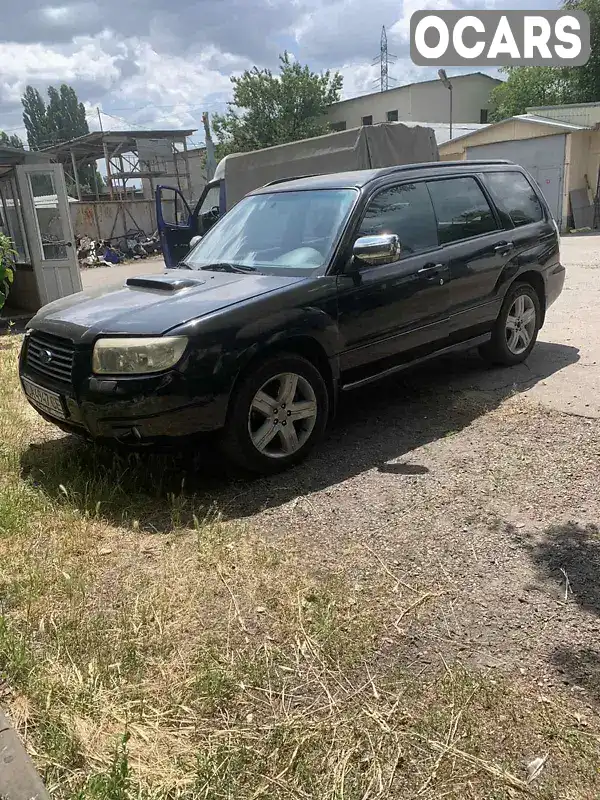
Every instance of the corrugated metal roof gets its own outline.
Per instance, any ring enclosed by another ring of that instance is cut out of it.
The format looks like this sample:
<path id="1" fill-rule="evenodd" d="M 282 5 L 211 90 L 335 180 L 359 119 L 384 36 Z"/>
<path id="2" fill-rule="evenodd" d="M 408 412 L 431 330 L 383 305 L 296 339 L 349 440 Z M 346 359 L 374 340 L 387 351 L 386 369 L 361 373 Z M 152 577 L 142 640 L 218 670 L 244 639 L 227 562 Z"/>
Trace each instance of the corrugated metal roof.
<path id="1" fill-rule="evenodd" d="M 558 127 L 570 130 L 584 130 L 589 129 L 589 126 L 580 125 L 575 123 L 571 123 L 557 119 L 545 117 L 530 113 L 520 115 L 516 115 L 510 119 L 517 119 L 534 123 Z"/>
<path id="2" fill-rule="evenodd" d="M 591 130 L 591 127 L 579 125 L 571 123 L 566 123 L 559 120 L 552 119 L 531 114 L 523 114 L 504 119 L 498 122 L 481 127 L 495 128 L 512 121 L 520 121 L 535 124 L 547 125 L 566 132 L 578 130 Z M 464 139 L 477 133 L 479 131 L 475 130 L 459 136 L 453 136 L 451 141 L 456 141 Z"/>
<path id="3" fill-rule="evenodd" d="M 450 137 L 450 123 L 411 122 L 413 121 L 402 121 L 395 124 L 402 124 L 408 127 L 414 127 L 418 126 L 431 128 L 434 132 L 435 137 L 438 145 L 442 144 L 450 140 L 450 138 L 455 139 L 478 131 L 489 126 L 489 124 L 477 123 L 453 123 L 452 128 L 452 137 Z"/>

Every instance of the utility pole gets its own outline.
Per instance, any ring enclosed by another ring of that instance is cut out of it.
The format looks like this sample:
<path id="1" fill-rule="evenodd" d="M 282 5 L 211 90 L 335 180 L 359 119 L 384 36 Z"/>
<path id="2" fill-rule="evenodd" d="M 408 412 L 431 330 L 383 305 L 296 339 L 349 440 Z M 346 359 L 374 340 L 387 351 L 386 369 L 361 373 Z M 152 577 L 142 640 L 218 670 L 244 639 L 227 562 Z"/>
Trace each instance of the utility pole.
<path id="1" fill-rule="evenodd" d="M 206 159 L 206 174 L 207 182 L 211 180 L 214 175 L 216 167 L 216 159 L 213 140 L 211 134 L 209 116 L 208 112 L 203 112 L 202 117 L 202 121 L 205 133 Z"/>
<path id="2" fill-rule="evenodd" d="M 101 114 L 99 107 L 97 107 L 97 111 L 99 123 L 99 125 L 101 133 L 103 133 L 103 127 L 102 123 Z"/>

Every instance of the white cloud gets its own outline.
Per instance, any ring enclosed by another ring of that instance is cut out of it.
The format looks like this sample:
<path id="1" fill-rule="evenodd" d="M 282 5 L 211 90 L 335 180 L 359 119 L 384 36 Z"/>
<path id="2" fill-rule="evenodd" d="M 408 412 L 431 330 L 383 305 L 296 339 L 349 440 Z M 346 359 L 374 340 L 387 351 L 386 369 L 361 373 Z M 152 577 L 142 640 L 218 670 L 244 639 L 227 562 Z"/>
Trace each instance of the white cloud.
<path id="1" fill-rule="evenodd" d="M 49 84 L 71 83 L 89 111 L 89 125 L 96 126 L 96 106 L 119 118 L 112 127 L 132 125 L 143 127 L 200 127 L 201 111 L 222 110 L 231 93 L 230 76 L 253 66 L 277 68 L 277 54 L 288 48 L 301 63 L 308 63 L 313 70 L 340 69 L 344 76 L 344 98 L 375 90 L 378 74 L 377 58 L 382 24 L 386 26 L 390 52 L 398 57 L 389 68 L 398 85 L 433 76 L 430 71 L 415 67 L 410 60 L 407 35 L 410 16 L 416 9 L 464 7 L 478 0 L 355 0 L 178 0 L 177 8 L 169 0 L 27 0 L 13 5 L 0 30 L 0 129 L 11 131 L 22 127 L 20 98 L 27 84 L 35 86 L 44 96 Z M 487 3 L 510 4 L 510 0 L 483 0 Z M 521 0 L 539 6 L 543 0 Z"/>

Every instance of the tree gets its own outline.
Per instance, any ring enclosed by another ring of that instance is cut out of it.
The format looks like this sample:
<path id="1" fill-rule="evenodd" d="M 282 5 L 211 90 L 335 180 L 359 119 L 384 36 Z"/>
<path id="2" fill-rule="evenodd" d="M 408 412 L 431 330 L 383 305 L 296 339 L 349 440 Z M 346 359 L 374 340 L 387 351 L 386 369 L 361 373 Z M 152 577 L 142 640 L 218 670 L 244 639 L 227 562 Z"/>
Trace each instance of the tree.
<path id="1" fill-rule="evenodd" d="M 47 92 L 50 101 L 46 104 L 38 91 L 31 86 L 27 86 L 24 94 L 21 99 L 24 110 L 23 119 L 27 133 L 29 146 L 33 150 L 38 150 L 85 135 L 90 132 L 83 104 L 79 102 L 74 89 L 66 84 L 62 84 L 59 89 L 53 86 L 49 86 Z"/>
<path id="2" fill-rule="evenodd" d="M 89 133 L 89 129 L 83 104 L 79 102 L 74 89 L 66 84 L 61 84 L 59 91 L 53 86 L 48 87 L 49 102 L 46 113 L 48 126 L 51 136 L 55 143 L 70 140 Z"/>
<path id="3" fill-rule="evenodd" d="M 254 68 L 246 71 L 239 77 L 231 77 L 234 88 L 233 99 L 224 115 L 214 114 L 213 125 L 217 142 L 217 157 L 221 158 L 227 153 L 253 150 L 327 133 L 329 129 L 324 117 L 327 107 L 339 99 L 343 79 L 339 72 L 332 75 L 329 70 L 320 74 L 312 72 L 309 68 L 291 60 L 286 51 L 280 58 L 280 75 L 273 75 L 271 70 Z"/>
<path id="4" fill-rule="evenodd" d="M 491 115 L 491 120 L 496 121 L 524 113 L 529 106 L 556 105 L 575 101 L 572 80 L 569 74 L 572 70 L 548 67 L 506 67 L 499 70 L 507 75 L 507 79 L 493 89 L 490 98 L 494 110 Z"/>
<path id="5" fill-rule="evenodd" d="M 564 0 L 563 8 L 568 11 L 580 10 L 586 12 L 590 20 L 591 36 L 591 53 L 588 62 L 583 66 L 567 68 L 535 67 L 508 67 L 501 70 L 508 76 L 506 81 L 492 91 L 491 100 L 495 108 L 491 116 L 492 120 L 499 120 L 525 112 L 527 107 L 545 105 L 558 105 L 569 103 L 600 102 L 600 0 Z"/>
<path id="6" fill-rule="evenodd" d="M 570 70 L 574 92 L 577 98 L 575 102 L 595 102 L 600 101 L 600 0 L 565 0 L 564 6 L 565 10 L 578 10 L 586 12 L 590 20 L 591 46 L 590 58 L 585 65 Z"/>
<path id="7" fill-rule="evenodd" d="M 19 136 L 15 134 L 9 136 L 5 131 L 0 130 L 0 146 L 5 146 L 14 148 L 19 149 L 24 149 L 24 145 L 22 141 Z"/>
<path id="8" fill-rule="evenodd" d="M 51 145 L 53 142 L 50 138 L 49 123 L 45 103 L 39 92 L 31 86 L 27 86 L 24 94 L 21 99 L 24 110 L 23 115 L 23 120 L 27 135 L 28 142 L 30 150 L 38 150 Z"/>
<path id="9" fill-rule="evenodd" d="M 83 104 L 79 101 L 75 90 L 67 84 L 63 84 L 58 88 L 49 85 L 47 92 L 49 100 L 47 105 L 36 89 L 28 85 L 22 99 L 24 110 L 23 119 L 27 133 L 29 146 L 33 150 L 44 149 L 53 145 L 83 136 L 90 132 Z M 95 164 L 83 165 L 77 169 L 80 186 L 84 191 L 93 192 L 95 188 L 94 177 L 96 173 Z M 67 172 L 71 169 L 68 165 Z"/>

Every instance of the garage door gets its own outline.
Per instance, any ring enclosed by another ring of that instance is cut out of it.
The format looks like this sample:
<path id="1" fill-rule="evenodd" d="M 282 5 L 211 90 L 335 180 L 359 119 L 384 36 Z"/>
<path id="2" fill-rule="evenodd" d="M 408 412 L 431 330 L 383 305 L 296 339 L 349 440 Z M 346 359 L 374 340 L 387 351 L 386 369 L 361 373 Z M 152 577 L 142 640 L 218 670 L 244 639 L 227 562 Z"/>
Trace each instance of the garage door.
<path id="1" fill-rule="evenodd" d="M 562 134 L 530 139 L 502 142 L 469 147 L 465 150 L 467 159 L 508 159 L 524 167 L 536 179 L 558 224 L 562 229 L 562 201 L 564 174 L 566 136 Z"/>

